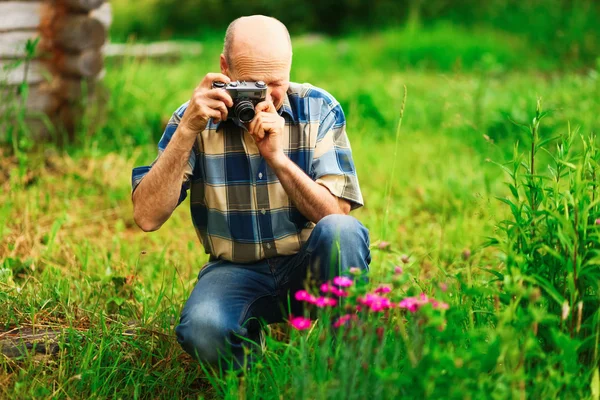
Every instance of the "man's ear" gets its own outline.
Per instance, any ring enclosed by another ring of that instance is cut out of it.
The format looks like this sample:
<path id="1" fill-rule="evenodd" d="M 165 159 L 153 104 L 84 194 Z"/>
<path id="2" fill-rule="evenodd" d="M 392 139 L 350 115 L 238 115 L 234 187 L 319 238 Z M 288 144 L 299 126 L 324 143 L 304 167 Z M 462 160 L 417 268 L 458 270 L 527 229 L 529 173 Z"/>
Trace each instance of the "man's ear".
<path id="1" fill-rule="evenodd" d="M 221 54 L 220 57 L 220 65 L 221 73 L 225 75 L 229 76 L 229 67 L 225 56 L 223 55 L 225 54 Z"/>

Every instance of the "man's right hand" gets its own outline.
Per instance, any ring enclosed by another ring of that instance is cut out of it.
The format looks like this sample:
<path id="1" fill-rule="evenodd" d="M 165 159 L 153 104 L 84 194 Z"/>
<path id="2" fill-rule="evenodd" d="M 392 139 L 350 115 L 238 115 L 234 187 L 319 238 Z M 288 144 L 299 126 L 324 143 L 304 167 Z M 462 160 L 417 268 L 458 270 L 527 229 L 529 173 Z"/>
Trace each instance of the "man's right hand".
<path id="1" fill-rule="evenodd" d="M 213 89 L 211 84 L 215 81 L 220 81 L 228 84 L 231 80 L 226 75 L 218 73 L 208 73 L 194 91 L 192 97 L 179 125 L 184 128 L 185 132 L 195 136 L 204 130 L 210 118 L 215 122 L 223 121 L 227 119 L 228 112 L 227 107 L 233 107 L 233 100 L 226 90 L 222 89 Z"/>

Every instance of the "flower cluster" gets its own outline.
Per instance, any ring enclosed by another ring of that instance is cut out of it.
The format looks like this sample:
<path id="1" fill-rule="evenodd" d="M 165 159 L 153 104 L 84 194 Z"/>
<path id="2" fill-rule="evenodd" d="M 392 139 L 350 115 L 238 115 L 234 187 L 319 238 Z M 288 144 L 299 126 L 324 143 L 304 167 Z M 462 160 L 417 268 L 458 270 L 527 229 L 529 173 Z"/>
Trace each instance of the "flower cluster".
<path id="1" fill-rule="evenodd" d="M 354 282 L 351 278 L 344 276 L 338 276 L 320 285 L 321 294 L 317 297 L 305 290 L 301 290 L 295 293 L 295 299 L 315 306 L 319 308 L 334 307 L 338 306 L 341 298 L 348 298 L 349 304 L 354 303 L 354 307 L 357 312 L 365 311 L 379 313 L 384 313 L 395 308 L 414 313 L 429 303 L 433 309 L 444 310 L 449 308 L 448 304 L 429 297 L 424 293 L 414 297 L 405 297 L 398 302 L 393 300 L 393 290 L 391 285 L 383 284 L 371 291 L 361 295 L 356 294 L 361 290 L 354 290 Z M 303 317 L 290 317 L 290 324 L 295 328 L 301 330 L 311 328 L 311 319 Z M 335 321 L 333 327 L 339 327 L 346 325 L 351 321 L 359 318 L 354 312 L 353 314 L 340 315 Z M 395 275 L 403 274 L 400 266 L 394 268 Z M 357 276 L 354 270 L 352 275 Z M 349 309 L 347 304 L 345 309 Z M 446 287 L 441 290 L 445 291 Z"/>

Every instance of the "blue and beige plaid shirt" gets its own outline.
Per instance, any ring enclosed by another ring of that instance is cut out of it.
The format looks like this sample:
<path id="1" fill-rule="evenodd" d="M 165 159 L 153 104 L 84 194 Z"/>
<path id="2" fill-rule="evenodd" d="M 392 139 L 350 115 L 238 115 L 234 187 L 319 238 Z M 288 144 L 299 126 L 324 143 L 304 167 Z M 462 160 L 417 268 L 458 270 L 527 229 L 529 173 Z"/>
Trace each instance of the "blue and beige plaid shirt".
<path id="1" fill-rule="evenodd" d="M 277 177 L 261 156 L 253 139 L 245 129 L 229 120 L 218 124 L 210 121 L 205 130 L 199 134 L 191 152 L 183 179 L 179 203 L 185 199 L 189 189 L 191 215 L 197 234 L 207 253 L 213 257 L 239 263 L 255 262 L 266 258 L 297 253 L 312 231 L 314 224 L 301 214 L 288 197 Z M 350 201 L 353 209 L 361 206 L 363 202 L 345 126 L 345 119 L 341 106 L 328 92 L 307 84 L 291 83 L 279 113 L 286 121 L 283 139 L 285 153 L 311 178 L 328 189 L 333 195 Z M 187 107 L 185 102 L 172 116 L 158 144 L 158 159 L 174 134 Z M 134 168 L 132 174 L 132 193 L 154 164 L 156 160 L 151 165 Z"/>

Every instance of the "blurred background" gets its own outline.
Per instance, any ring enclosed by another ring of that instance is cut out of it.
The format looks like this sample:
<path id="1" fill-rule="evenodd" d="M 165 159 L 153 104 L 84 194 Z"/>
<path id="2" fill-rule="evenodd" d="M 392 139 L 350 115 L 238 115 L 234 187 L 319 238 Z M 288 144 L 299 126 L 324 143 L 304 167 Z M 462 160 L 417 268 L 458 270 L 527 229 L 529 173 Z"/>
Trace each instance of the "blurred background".
<path id="1" fill-rule="evenodd" d="M 397 43 L 398 49 L 413 50 L 412 54 L 388 54 L 400 66 L 426 66 L 446 69 L 460 66 L 455 64 L 461 62 L 469 66 L 484 52 L 490 50 L 490 36 L 495 37 L 500 47 L 498 57 L 510 66 L 529 64 L 541 68 L 579 68 L 595 63 L 600 50 L 598 40 L 600 29 L 598 22 L 600 3 L 594 0 L 491 0 L 483 2 L 475 0 L 343 0 L 300 1 L 290 0 L 270 1 L 162 0 L 135 1 L 131 0 L 113 0 L 114 19 L 111 35 L 114 40 L 122 41 L 128 39 L 147 40 L 197 38 L 220 36 L 231 20 L 241 15 L 260 14 L 273 16 L 284 22 L 293 35 L 315 33 L 336 36 L 396 29 L 418 31 L 416 43 Z M 452 54 L 460 44 L 470 46 L 465 54 Z M 512 57 L 501 53 L 513 46 L 518 53 Z M 427 44 L 429 48 L 424 48 L 419 52 L 414 51 L 418 44 Z M 451 52 L 445 58 L 441 54 L 445 50 Z M 472 34 L 471 40 L 464 43 L 468 34 Z"/>

